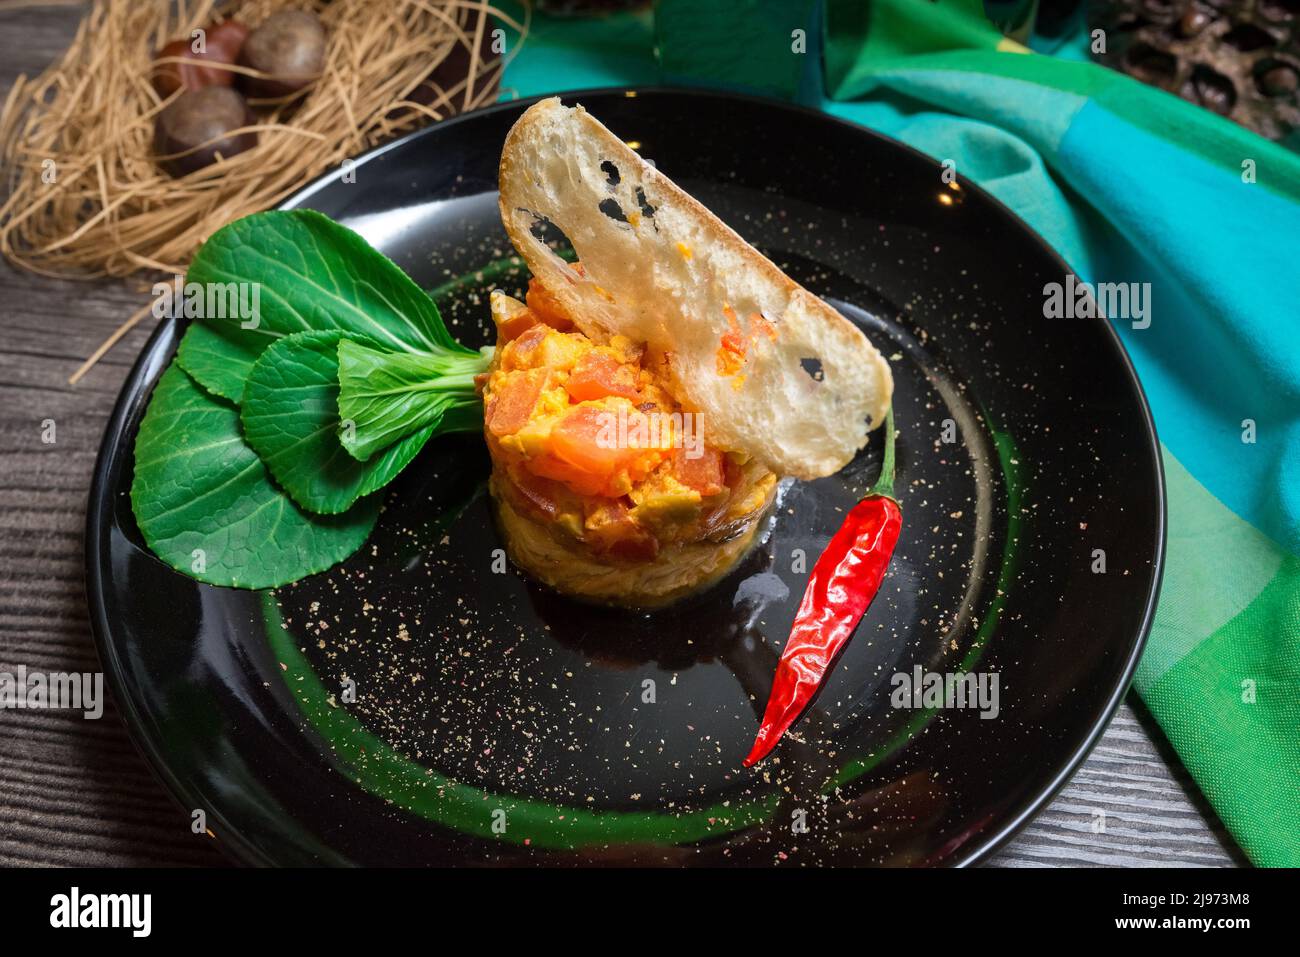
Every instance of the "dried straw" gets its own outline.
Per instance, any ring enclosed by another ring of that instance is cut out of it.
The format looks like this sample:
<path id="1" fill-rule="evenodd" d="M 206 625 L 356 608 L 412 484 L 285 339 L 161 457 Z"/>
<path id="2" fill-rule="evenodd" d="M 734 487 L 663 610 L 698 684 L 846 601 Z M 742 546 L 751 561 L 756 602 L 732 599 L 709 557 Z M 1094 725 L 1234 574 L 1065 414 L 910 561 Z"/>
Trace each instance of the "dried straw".
<path id="1" fill-rule="evenodd" d="M 315 177 L 378 144 L 426 123 L 494 101 L 506 58 L 480 56 L 482 38 L 497 27 L 490 15 L 522 33 L 527 29 L 483 0 L 335 0 L 328 2 L 257 0 L 217 4 L 210 0 L 95 0 L 62 60 L 34 79 L 19 77 L 0 111 L 0 165 L 7 171 L 5 201 L 0 207 L 0 252 L 16 267 L 60 278 L 125 277 L 145 272 L 180 273 L 201 242 L 225 222 L 274 205 Z M 314 8 L 326 28 L 329 46 L 323 76 L 305 95 L 259 110 L 257 147 L 174 180 L 157 166 L 152 147 L 155 116 L 168 104 L 154 90 L 149 78 L 156 49 L 218 19 L 233 17 L 254 27 L 277 8 Z M 430 81 L 431 73 L 453 55 L 468 63 L 468 72 L 444 86 Z M 148 312 L 144 308 L 108 341 L 73 380 Z"/>

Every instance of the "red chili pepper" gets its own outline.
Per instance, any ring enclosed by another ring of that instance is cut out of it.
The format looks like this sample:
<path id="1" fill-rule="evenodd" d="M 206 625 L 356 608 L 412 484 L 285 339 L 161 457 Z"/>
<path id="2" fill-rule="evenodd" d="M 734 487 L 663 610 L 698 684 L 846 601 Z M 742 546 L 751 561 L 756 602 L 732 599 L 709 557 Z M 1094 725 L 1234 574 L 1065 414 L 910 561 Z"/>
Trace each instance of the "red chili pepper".
<path id="1" fill-rule="evenodd" d="M 821 687 L 834 661 L 853 633 L 877 593 L 899 537 L 902 521 L 900 505 L 892 496 L 894 462 L 892 409 L 885 420 L 885 454 L 879 481 L 869 494 L 854 506 L 813 567 L 790 634 L 775 674 L 773 688 L 753 747 L 743 763 L 747 768 L 767 756 L 787 729 L 800 717 Z"/>

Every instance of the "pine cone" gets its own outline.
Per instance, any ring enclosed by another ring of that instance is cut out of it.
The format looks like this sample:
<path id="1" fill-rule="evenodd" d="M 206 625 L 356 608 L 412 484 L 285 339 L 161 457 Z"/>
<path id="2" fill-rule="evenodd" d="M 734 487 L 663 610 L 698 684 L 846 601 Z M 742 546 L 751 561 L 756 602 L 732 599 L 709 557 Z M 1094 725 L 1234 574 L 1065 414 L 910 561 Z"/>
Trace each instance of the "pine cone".
<path id="1" fill-rule="evenodd" d="M 1227 117 L 1273 140 L 1281 140 L 1300 127 L 1300 0 L 1090 0 L 1088 15 L 1090 30 L 1101 28 L 1105 33 L 1105 52 L 1092 54 L 1100 62 Z"/>

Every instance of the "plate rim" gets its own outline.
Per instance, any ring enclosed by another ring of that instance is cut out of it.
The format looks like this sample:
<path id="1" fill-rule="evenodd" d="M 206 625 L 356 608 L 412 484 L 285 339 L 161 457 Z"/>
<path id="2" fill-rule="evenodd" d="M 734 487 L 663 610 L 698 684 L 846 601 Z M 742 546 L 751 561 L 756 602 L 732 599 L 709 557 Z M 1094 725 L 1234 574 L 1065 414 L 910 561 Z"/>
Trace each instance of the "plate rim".
<path id="1" fill-rule="evenodd" d="M 160 784 L 184 811 L 195 807 L 193 790 L 173 773 L 159 746 L 146 729 L 133 696 L 127 695 L 120 653 L 114 641 L 105 603 L 105 551 L 113 503 L 108 488 L 109 467 L 133 410 L 152 393 L 151 385 L 173 359 L 179 321 L 164 317 L 144 344 L 116 397 L 97 452 L 88 495 L 84 540 L 85 590 L 93 642 L 130 740 Z M 1136 399 L 1152 471 L 1157 509 L 1154 549 L 1150 559 L 1152 576 L 1138 630 L 1129 643 L 1120 675 L 1082 739 L 1050 780 L 1017 806 L 1000 828 L 961 850 L 945 865 L 962 868 L 983 863 L 1018 833 L 1061 791 L 1098 743 L 1126 695 L 1151 632 L 1162 586 L 1167 540 L 1167 498 L 1161 446 L 1147 396 L 1123 341 L 1108 318 L 1102 322 L 1106 339 L 1117 356 Z M 657 85 L 578 88 L 505 101 L 438 121 L 366 151 L 346 165 L 324 173 L 271 208 L 294 209 L 348 173 L 389 152 L 459 124 L 491 114 L 520 109 L 550 97 L 611 96 L 681 96 L 740 102 L 801 115 L 885 142 L 941 171 L 942 163 L 927 154 L 886 134 L 810 106 L 745 93 L 704 88 Z M 217 808 L 204 808 L 221 826 L 213 832 L 218 848 L 236 863 L 273 866 L 278 863 L 227 821 Z M 973 190 L 1016 227 L 1025 231 L 1039 248 L 1067 275 L 1074 272 L 1057 250 L 1007 205 L 964 175 L 957 174 L 963 188 Z"/>

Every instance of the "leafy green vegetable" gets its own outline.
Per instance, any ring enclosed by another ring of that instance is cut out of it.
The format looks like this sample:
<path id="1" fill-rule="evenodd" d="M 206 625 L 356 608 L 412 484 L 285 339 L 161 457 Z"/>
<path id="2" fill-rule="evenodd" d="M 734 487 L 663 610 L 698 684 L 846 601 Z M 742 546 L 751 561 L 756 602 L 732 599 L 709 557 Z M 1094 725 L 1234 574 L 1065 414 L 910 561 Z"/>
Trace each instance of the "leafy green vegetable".
<path id="1" fill-rule="evenodd" d="M 254 317 L 205 315 L 187 333 L 179 351 L 180 364 L 206 389 L 238 403 L 254 361 L 278 338 L 297 332 L 337 330 L 349 337 L 398 354 L 442 350 L 471 355 L 447 333 L 433 301 L 395 264 L 357 234 L 312 210 L 260 212 L 229 224 L 212 235 L 195 256 L 187 275 L 187 284 L 207 289 L 230 283 L 243 284 L 240 302 L 257 304 Z"/>
<path id="2" fill-rule="evenodd" d="M 194 258 L 174 314 L 196 319 L 183 338 L 176 359 L 160 380 L 136 440 L 137 470 L 131 497 L 138 523 L 151 549 L 168 564 L 202 581 L 253 589 L 282 584 L 330 567 L 360 547 L 375 523 L 380 504 L 375 492 L 394 479 L 436 433 L 482 429 L 482 407 L 473 380 L 488 364 L 489 356 L 460 346 L 446 330 L 435 302 L 395 265 L 353 232 L 312 211 L 276 211 L 245 217 L 216 232 Z"/>
<path id="3" fill-rule="evenodd" d="M 139 528 L 151 550 L 164 562 L 199 581 L 244 588 L 275 587 L 325 569 L 350 556 L 365 540 L 377 519 L 380 503 L 376 497 L 364 500 L 344 515 L 324 517 L 305 512 L 273 484 L 264 464 L 241 436 L 238 409 L 201 389 L 175 362 L 160 377 L 135 442 L 135 473 L 130 496 Z"/>
<path id="4" fill-rule="evenodd" d="M 275 478 L 299 505 L 316 513 L 333 514 L 345 511 L 358 499 L 386 485 L 415 457 L 434 431 L 433 424 L 417 430 L 362 463 L 347 453 L 339 440 L 338 387 L 338 352 L 340 332 L 304 332 L 278 339 L 255 363 L 243 393 L 240 413 L 245 437 Z"/>
<path id="5" fill-rule="evenodd" d="M 339 415 L 343 425 L 339 433 L 343 445 L 357 460 L 366 461 L 378 450 L 425 428 L 434 427 L 438 433 L 482 429 L 481 402 L 475 389 L 474 376 L 486 370 L 490 353 L 485 349 L 483 354 L 460 349 L 426 353 L 398 354 L 377 350 L 344 338 L 338 344 Z"/>
<path id="6" fill-rule="evenodd" d="M 268 336 L 264 343 L 259 340 L 255 349 L 252 342 L 236 342 L 223 336 L 211 326 L 203 322 L 193 322 L 182 338 L 175 361 L 210 392 L 236 403 L 240 401 L 247 377 L 264 347 L 277 340 Z"/>

